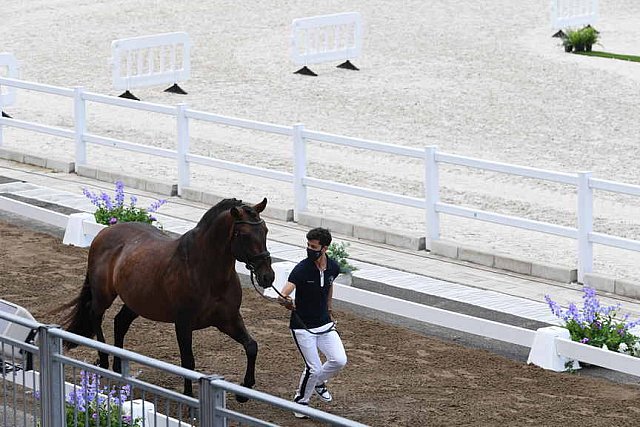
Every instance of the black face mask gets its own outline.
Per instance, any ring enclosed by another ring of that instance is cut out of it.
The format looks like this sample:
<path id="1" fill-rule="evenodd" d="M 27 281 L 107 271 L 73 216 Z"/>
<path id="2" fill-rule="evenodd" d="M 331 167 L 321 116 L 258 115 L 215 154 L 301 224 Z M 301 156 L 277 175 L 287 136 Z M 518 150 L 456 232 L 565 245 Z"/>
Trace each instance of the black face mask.
<path id="1" fill-rule="evenodd" d="M 319 259 L 322 254 L 321 250 L 315 250 L 308 248 L 307 249 L 307 256 L 311 261 L 315 261 Z"/>

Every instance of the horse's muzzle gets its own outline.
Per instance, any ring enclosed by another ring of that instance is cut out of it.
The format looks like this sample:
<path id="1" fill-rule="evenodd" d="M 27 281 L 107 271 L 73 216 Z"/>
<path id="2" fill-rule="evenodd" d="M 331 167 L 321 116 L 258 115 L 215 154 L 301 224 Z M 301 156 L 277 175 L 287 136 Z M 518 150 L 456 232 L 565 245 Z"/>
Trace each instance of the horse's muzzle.
<path id="1" fill-rule="evenodd" d="M 266 288 L 271 287 L 275 279 L 275 274 L 271 266 L 271 262 L 261 264 L 259 268 L 255 270 L 255 275 L 258 283 L 262 288 Z"/>

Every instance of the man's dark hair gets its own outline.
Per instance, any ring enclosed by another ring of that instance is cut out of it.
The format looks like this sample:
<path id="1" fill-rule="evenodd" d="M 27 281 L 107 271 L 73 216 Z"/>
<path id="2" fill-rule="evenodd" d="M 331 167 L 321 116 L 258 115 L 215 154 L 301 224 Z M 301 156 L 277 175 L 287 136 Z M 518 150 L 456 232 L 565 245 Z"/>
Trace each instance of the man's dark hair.
<path id="1" fill-rule="evenodd" d="M 307 240 L 318 240 L 322 246 L 328 246 L 331 244 L 332 238 L 331 234 L 329 230 L 325 228 L 317 227 L 318 228 L 311 229 L 306 235 Z"/>

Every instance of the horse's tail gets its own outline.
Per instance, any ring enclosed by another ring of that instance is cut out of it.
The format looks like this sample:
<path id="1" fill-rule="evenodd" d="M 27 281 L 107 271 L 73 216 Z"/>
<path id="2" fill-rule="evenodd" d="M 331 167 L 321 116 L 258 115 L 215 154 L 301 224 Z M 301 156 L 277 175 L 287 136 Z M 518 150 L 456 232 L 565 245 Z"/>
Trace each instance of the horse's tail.
<path id="1" fill-rule="evenodd" d="M 55 311 L 59 312 L 73 307 L 73 310 L 66 315 L 62 322 L 63 328 L 69 332 L 89 338 L 93 338 L 96 334 L 92 314 L 93 310 L 91 306 L 92 300 L 92 293 L 88 275 L 87 276 L 80 293 L 76 298 Z M 72 349 L 79 345 L 65 340 L 64 345 L 65 349 Z"/>

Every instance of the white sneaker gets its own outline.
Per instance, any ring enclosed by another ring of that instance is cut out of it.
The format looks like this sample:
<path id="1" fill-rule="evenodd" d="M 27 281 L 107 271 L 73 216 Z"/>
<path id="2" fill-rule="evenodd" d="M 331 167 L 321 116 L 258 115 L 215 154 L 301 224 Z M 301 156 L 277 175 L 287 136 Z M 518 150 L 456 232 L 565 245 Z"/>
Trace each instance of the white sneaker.
<path id="1" fill-rule="evenodd" d="M 332 400 L 332 396 L 330 392 L 328 390 L 325 383 L 318 385 L 316 385 L 314 389 L 316 393 L 320 398 L 322 400 L 326 402 L 331 402 Z"/>
<path id="2" fill-rule="evenodd" d="M 294 416 L 299 419 L 307 419 L 310 418 L 306 415 L 301 413 L 295 412 L 294 411 Z M 298 403 L 300 405 L 308 406 L 308 403 L 306 402 L 295 402 Z"/>

